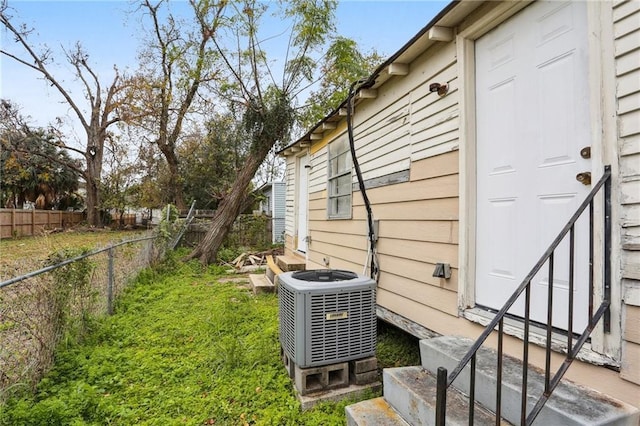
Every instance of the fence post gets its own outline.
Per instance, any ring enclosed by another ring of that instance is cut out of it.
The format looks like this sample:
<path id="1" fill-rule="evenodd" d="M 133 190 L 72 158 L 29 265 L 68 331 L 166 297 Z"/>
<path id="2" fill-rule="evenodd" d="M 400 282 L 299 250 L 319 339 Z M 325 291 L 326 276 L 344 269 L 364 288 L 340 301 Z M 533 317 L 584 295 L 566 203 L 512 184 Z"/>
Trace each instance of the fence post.
<path id="1" fill-rule="evenodd" d="M 112 245 L 108 251 L 108 268 L 107 275 L 108 273 L 107 294 L 107 314 L 110 315 L 113 313 L 113 301 L 114 279 L 114 249 Z"/>

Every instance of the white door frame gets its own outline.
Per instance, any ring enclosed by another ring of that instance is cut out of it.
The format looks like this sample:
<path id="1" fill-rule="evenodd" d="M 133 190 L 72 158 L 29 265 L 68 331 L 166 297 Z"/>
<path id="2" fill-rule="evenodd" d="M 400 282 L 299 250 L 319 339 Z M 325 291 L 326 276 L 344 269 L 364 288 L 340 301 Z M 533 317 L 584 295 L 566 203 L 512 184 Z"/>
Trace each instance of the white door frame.
<path id="1" fill-rule="evenodd" d="M 458 306 L 460 315 L 472 321 L 484 323 L 488 322 L 485 315 L 480 314 L 475 310 L 476 186 L 475 45 L 477 39 L 527 6 L 528 2 L 502 2 L 485 4 L 486 12 L 476 21 L 458 30 L 456 42 L 460 87 L 460 147 L 459 164 L 460 172 L 459 263 Z M 592 174 L 594 183 L 603 174 L 603 164 L 612 164 L 613 187 L 615 189 L 618 166 L 617 159 L 615 109 L 615 87 L 613 43 L 603 43 L 604 39 L 613 41 L 612 15 L 611 6 L 608 2 L 587 2 L 587 23 L 589 38 L 589 82 L 591 89 L 590 113 L 592 126 Z M 614 267 L 612 279 L 611 334 L 604 334 L 600 323 L 592 335 L 591 345 L 580 351 L 584 358 L 598 358 L 600 354 L 620 361 L 621 345 L 621 305 L 620 280 L 620 269 Z M 616 190 L 612 191 L 613 223 L 612 247 L 620 247 L 619 222 L 620 216 L 618 194 Z M 600 259 L 601 247 L 598 242 L 602 239 L 601 233 L 595 233 L 595 258 Z M 601 223 L 603 213 L 598 203 L 595 210 L 595 223 Z M 618 264 L 620 254 L 618 250 L 612 250 L 612 265 Z M 600 277 L 595 277 L 594 287 L 600 289 Z M 600 300 L 601 294 L 596 289 L 595 300 Z M 603 265 L 595 264 L 593 268 L 597 270 Z M 519 335 L 518 330 L 512 330 L 513 335 Z M 531 340 L 537 341 L 534 335 Z"/>

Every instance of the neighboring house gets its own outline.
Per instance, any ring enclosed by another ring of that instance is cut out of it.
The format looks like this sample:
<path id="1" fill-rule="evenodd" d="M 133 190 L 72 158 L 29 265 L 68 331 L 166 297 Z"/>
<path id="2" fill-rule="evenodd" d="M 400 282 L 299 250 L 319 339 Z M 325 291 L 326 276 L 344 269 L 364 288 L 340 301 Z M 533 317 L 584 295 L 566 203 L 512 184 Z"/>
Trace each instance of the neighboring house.
<path id="1" fill-rule="evenodd" d="M 372 74 L 357 94 L 353 120 L 355 147 L 377 228 L 377 251 L 380 268 L 377 298 L 379 313 L 419 335 L 458 335 L 475 338 L 540 257 L 591 189 L 588 176 L 594 184 L 609 164 L 612 172 L 612 269 L 610 332 L 600 323 L 565 377 L 640 408 L 640 127 L 640 1 L 559 2 L 454 1 Z M 352 165 L 344 103 L 301 138 L 280 153 L 287 158 L 285 254 L 303 256 L 309 269 L 330 267 L 362 272 L 367 260 L 367 216 Z M 596 260 L 595 289 L 591 295 L 583 275 L 576 276 L 574 331 L 585 327 L 589 299 L 602 300 L 602 263 Z M 568 297 L 566 282 L 567 254 L 558 255 L 555 327 L 560 336 L 569 326 L 562 313 Z M 588 262 L 587 224 L 578 222 L 576 230 L 576 264 Z M 547 300 L 532 289 L 531 319 L 542 324 L 546 322 Z M 595 204 L 595 259 L 603 258 L 602 204 Z M 516 358 L 523 354 L 517 317 L 505 350 Z M 532 344 L 530 363 L 544 369 L 544 351 Z M 437 264 L 450 264 L 451 276 L 447 279 L 432 276 Z M 547 278 L 541 277 L 534 287 L 545 287 Z"/>
<path id="2" fill-rule="evenodd" d="M 285 182 L 268 182 L 260 187 L 256 192 L 260 194 L 264 197 L 260 202 L 259 211 L 270 217 L 272 221 L 272 243 L 279 244 L 284 241 L 285 221 Z"/>

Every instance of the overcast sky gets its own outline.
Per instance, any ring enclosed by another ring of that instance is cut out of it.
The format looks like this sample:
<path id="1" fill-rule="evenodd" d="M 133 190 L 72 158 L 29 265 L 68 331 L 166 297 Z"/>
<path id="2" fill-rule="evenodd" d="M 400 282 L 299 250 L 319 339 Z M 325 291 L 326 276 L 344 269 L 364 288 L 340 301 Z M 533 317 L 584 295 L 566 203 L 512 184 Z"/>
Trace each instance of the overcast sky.
<path id="1" fill-rule="evenodd" d="M 70 48 L 79 40 L 90 55 L 90 63 L 106 84 L 111 81 L 113 65 L 117 64 L 120 69 L 135 68 L 140 28 L 138 17 L 129 13 L 132 4 L 128 1 L 56 1 L 9 0 L 9 6 L 13 8 L 14 24 L 23 22 L 36 30 L 30 37 L 35 46 L 45 42 L 55 53 L 55 58 L 63 65 L 52 68 L 56 76 L 65 75 L 65 85 L 73 89 L 74 85 L 60 47 Z M 362 51 L 369 51 L 374 48 L 385 57 L 394 53 L 430 21 L 449 2 L 424 0 L 406 1 L 370 1 L 340 0 L 337 12 L 337 33 L 355 40 Z M 23 115 L 30 116 L 34 125 L 45 126 L 59 116 L 69 116 L 69 108 L 62 101 L 58 92 L 40 79 L 38 74 L 0 54 L 0 98 L 11 100 L 22 108 Z M 0 43 L 3 49 L 16 50 L 3 27 Z M 187 2 L 172 2 L 178 6 L 187 7 Z M 273 28 L 274 35 L 285 29 Z M 274 22 L 274 26 L 282 26 L 282 22 Z M 287 42 L 286 37 L 280 37 L 283 43 Z"/>

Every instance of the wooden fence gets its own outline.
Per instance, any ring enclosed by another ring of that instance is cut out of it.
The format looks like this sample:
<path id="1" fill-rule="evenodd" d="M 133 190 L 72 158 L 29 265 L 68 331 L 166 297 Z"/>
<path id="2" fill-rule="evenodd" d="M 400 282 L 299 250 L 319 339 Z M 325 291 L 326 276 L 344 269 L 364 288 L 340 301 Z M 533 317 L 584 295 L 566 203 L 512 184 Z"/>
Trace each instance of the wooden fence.
<path id="1" fill-rule="evenodd" d="M 0 209 L 0 238 L 6 238 L 36 235 L 46 229 L 63 228 L 70 227 L 78 224 L 85 219 L 84 213 L 80 212 L 57 211 L 51 210 L 36 210 Z"/>
<path id="2" fill-rule="evenodd" d="M 122 225 L 127 226 L 135 226 L 137 223 L 137 215 L 135 214 L 123 214 L 122 217 Z M 113 215 L 112 216 L 112 223 L 116 224 L 120 224 L 120 216 L 119 214 L 115 214 Z"/>

